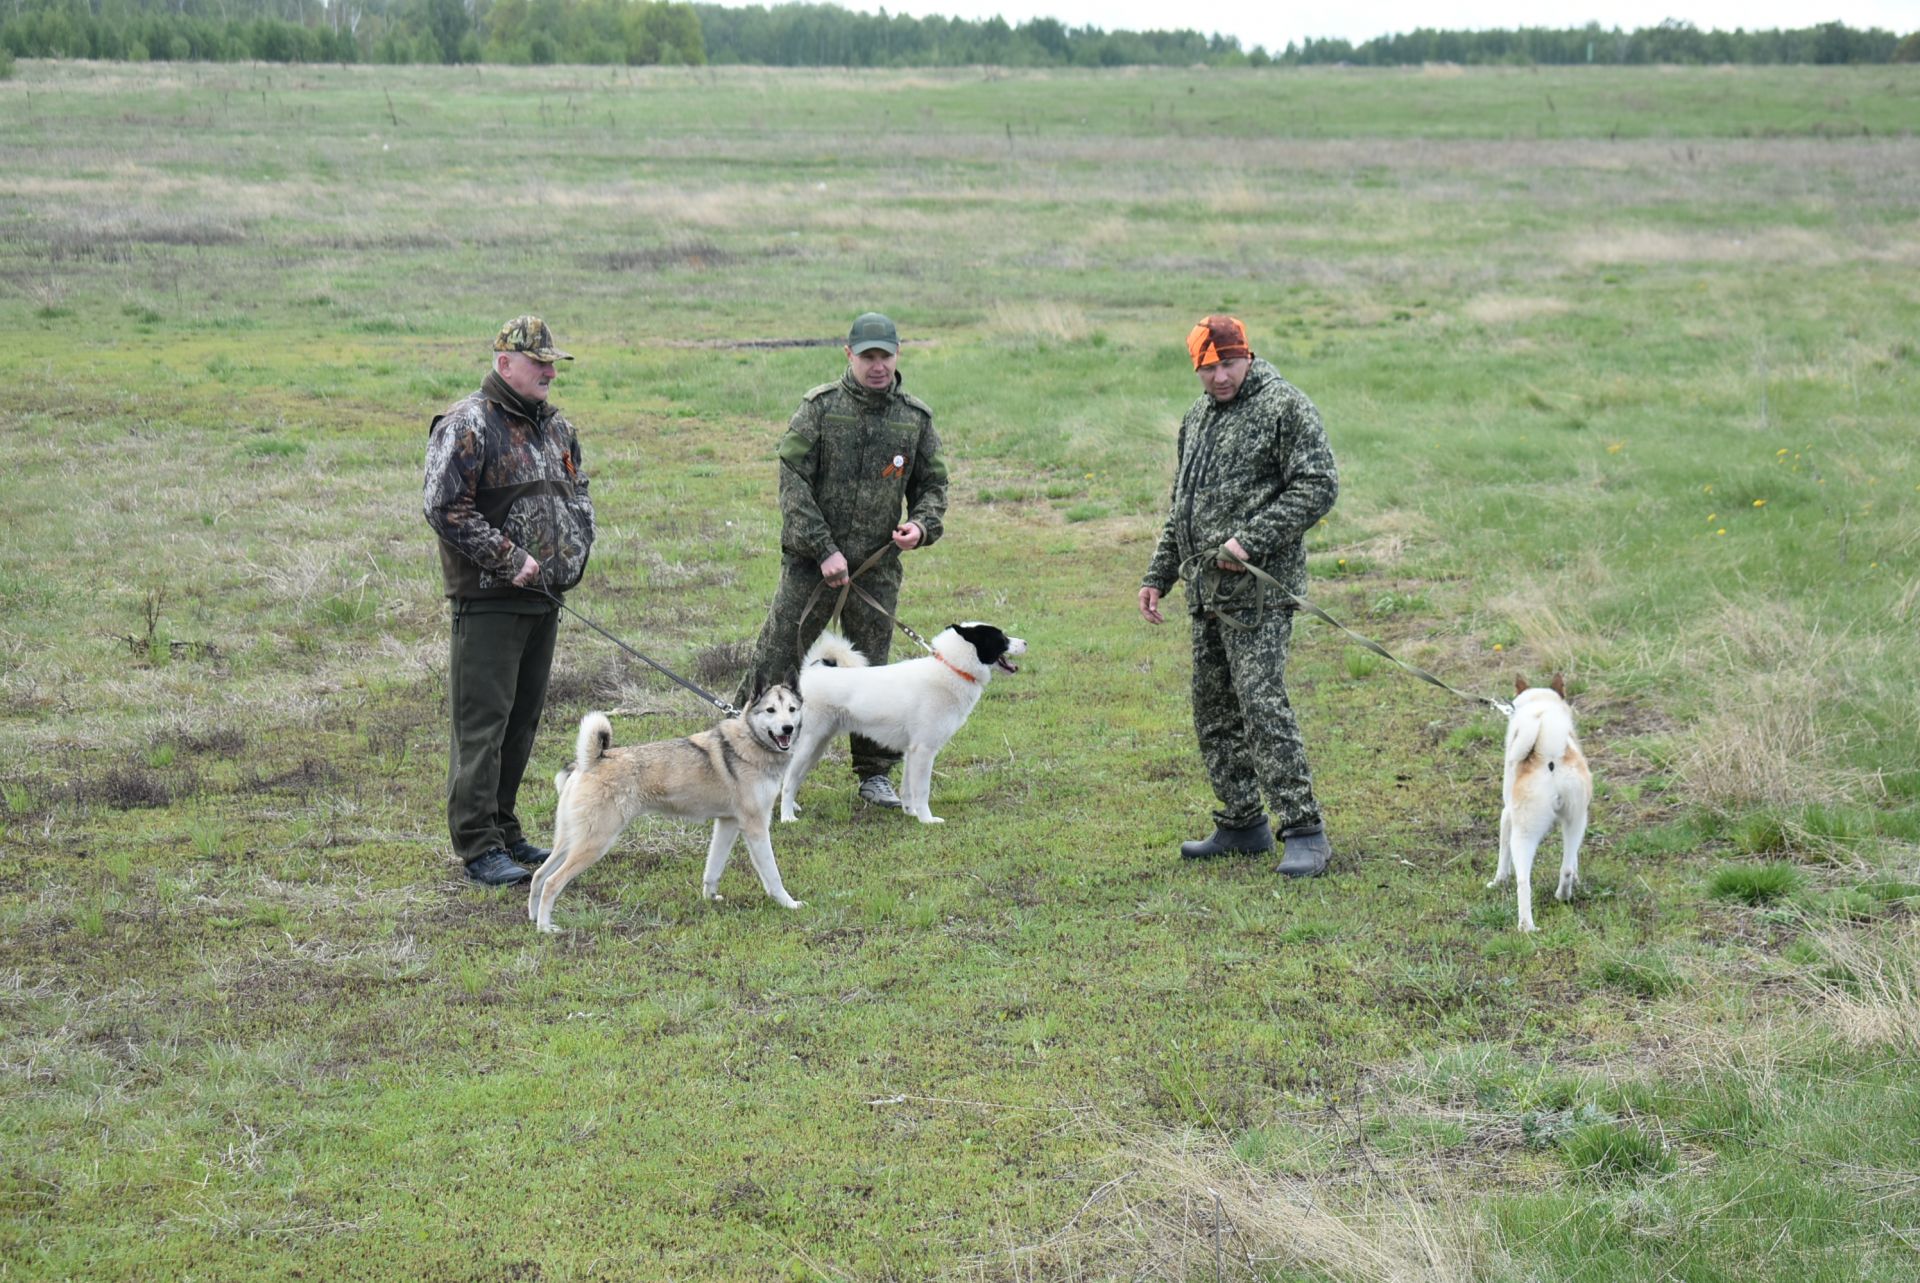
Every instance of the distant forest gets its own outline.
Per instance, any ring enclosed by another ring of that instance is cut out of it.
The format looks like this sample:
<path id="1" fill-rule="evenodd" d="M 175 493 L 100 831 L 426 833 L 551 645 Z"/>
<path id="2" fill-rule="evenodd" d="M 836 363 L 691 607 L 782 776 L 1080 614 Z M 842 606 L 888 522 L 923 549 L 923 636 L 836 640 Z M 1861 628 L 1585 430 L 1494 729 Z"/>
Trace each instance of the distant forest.
<path id="1" fill-rule="evenodd" d="M 1920 34 L 1854 29 L 1836 21 L 1796 30 L 1702 31 L 1677 19 L 1632 32 L 1599 28 L 1474 31 L 1417 30 L 1362 42 L 1309 39 L 1279 51 L 1242 47 L 1237 38 L 1192 30 L 1110 31 L 1043 18 L 1022 23 L 863 13 L 823 4 L 727 7 L 656 0 L 0 0 L 0 75 L 19 57 L 296 62 L 674 64 L 880 67 L 1205 65 L 1261 68 L 1335 64 L 1389 66 L 1441 62 L 1469 64 L 1858 64 L 1920 61 Z"/>

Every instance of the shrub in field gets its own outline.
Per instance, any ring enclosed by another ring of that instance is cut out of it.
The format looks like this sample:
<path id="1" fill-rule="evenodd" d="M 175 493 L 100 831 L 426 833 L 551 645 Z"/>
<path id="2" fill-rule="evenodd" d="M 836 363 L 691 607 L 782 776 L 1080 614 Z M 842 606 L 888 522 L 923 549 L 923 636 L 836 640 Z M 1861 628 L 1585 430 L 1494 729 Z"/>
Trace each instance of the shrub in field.
<path id="1" fill-rule="evenodd" d="M 1600 977 L 1607 984 L 1649 998 L 1661 997 L 1682 987 L 1685 982 L 1668 959 L 1656 953 L 1642 952 L 1637 954 L 1607 959 L 1600 965 Z"/>
<path id="2" fill-rule="evenodd" d="M 1770 862 L 1758 865 L 1727 866 L 1715 874 L 1709 885 L 1710 894 L 1717 898 L 1734 899 L 1750 905 L 1768 904 L 1783 898 L 1798 889 L 1802 882 L 1802 875 L 1791 865 L 1779 862 Z"/>
<path id="3" fill-rule="evenodd" d="M 1600 1183 L 1637 1179 L 1645 1175 L 1672 1172 L 1677 1164 L 1662 1142 L 1629 1124 L 1610 1120 L 1589 1123 L 1574 1130 L 1562 1143 L 1561 1150 L 1568 1163 L 1585 1178 Z"/>

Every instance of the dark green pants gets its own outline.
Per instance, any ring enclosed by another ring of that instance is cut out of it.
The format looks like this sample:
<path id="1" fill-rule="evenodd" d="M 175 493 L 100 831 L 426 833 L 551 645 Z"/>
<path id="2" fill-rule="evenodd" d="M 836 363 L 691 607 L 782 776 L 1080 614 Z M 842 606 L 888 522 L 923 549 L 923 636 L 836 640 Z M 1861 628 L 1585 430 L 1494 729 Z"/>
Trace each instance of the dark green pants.
<path id="1" fill-rule="evenodd" d="M 447 791 L 447 815 L 453 850 L 462 861 L 469 863 L 492 848 L 505 847 L 524 836 L 515 808 L 519 788 L 532 750 L 545 698 L 557 632 L 558 610 L 516 614 L 457 601 L 453 603 L 449 690 L 451 726 Z"/>
<path id="2" fill-rule="evenodd" d="M 802 557 L 783 557 L 782 577 L 755 647 L 752 663 L 732 702 L 743 709 L 757 691 L 778 683 L 795 683 L 802 654 L 824 629 L 840 591 L 836 588 L 822 588 L 810 611 L 805 609 L 809 598 L 823 581 L 818 566 Z M 890 620 L 850 593 L 841 615 L 841 632 L 875 667 L 887 663 L 894 625 Z M 848 738 L 853 773 L 860 779 L 889 773 L 901 760 L 901 754 L 856 734 Z M 856 582 L 887 609 L 895 613 L 903 575 L 898 557 L 887 557 L 870 569 Z"/>

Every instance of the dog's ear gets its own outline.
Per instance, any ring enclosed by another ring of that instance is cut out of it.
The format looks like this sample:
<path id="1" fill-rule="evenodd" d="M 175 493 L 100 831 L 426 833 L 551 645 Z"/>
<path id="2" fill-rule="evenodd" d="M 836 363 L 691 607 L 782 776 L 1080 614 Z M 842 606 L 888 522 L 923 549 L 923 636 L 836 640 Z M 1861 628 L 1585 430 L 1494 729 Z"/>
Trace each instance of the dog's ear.
<path id="1" fill-rule="evenodd" d="M 750 709 L 757 704 L 767 692 L 769 688 L 764 682 L 757 682 L 744 707 L 746 709 Z"/>
<path id="2" fill-rule="evenodd" d="M 783 673 L 781 681 L 784 685 L 797 696 L 800 690 L 798 669 Z"/>
<path id="3" fill-rule="evenodd" d="M 1565 682 L 1562 674 L 1555 673 L 1550 684 L 1555 693 L 1564 701 L 1566 697 Z"/>
<path id="4" fill-rule="evenodd" d="M 1516 674 L 1515 679 L 1515 695 L 1522 694 L 1530 688 L 1524 675 Z"/>

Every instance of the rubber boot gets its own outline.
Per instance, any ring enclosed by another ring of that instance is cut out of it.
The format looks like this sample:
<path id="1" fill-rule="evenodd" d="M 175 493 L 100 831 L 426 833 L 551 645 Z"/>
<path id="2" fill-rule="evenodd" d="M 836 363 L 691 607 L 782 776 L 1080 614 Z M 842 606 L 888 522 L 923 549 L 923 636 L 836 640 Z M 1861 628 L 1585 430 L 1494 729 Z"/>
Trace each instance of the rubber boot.
<path id="1" fill-rule="evenodd" d="M 1332 855 L 1330 843 L 1325 834 L 1323 826 L 1315 825 L 1282 832 L 1283 858 L 1275 871 L 1289 878 L 1316 877 L 1324 873 Z"/>
<path id="2" fill-rule="evenodd" d="M 1274 841 L 1269 822 L 1264 816 L 1254 825 L 1238 828 L 1217 825 L 1212 835 L 1205 840 L 1184 842 L 1181 846 L 1181 856 L 1185 859 L 1204 859 L 1230 855 L 1260 855 L 1273 851 Z"/>

